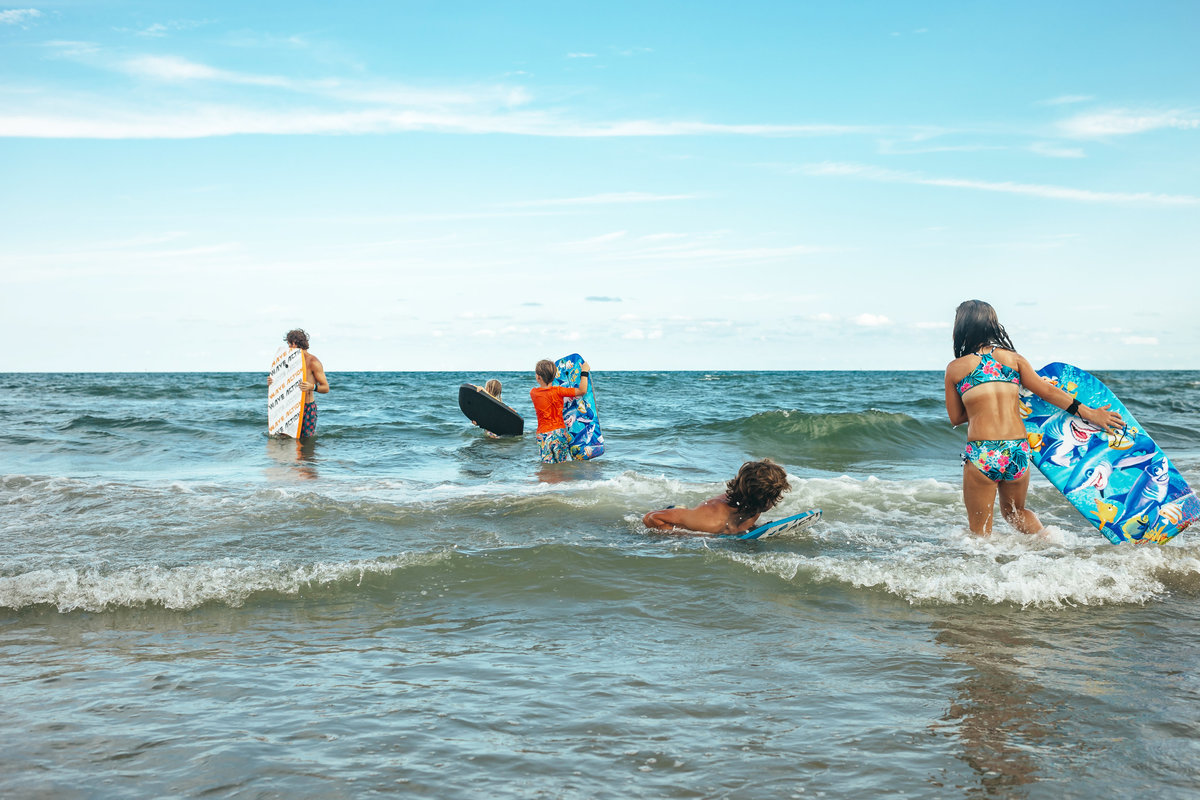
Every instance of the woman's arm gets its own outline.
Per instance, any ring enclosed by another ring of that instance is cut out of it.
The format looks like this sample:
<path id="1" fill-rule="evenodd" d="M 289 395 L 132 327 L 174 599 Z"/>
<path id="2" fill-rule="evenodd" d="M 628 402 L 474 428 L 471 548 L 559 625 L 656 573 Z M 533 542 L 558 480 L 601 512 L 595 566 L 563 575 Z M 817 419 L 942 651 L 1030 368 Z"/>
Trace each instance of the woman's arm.
<path id="1" fill-rule="evenodd" d="M 1075 402 L 1075 398 L 1038 374 L 1027 359 L 1016 353 L 1022 386 L 1052 405 L 1065 410 Z M 1119 413 L 1109 410 L 1110 403 L 1096 409 L 1080 403 L 1075 413 L 1087 422 L 1107 430 L 1123 428 L 1124 423 Z"/>
<path id="2" fill-rule="evenodd" d="M 948 366 L 945 377 L 945 403 L 948 416 L 954 427 L 969 421 L 966 409 L 951 377 Z"/>

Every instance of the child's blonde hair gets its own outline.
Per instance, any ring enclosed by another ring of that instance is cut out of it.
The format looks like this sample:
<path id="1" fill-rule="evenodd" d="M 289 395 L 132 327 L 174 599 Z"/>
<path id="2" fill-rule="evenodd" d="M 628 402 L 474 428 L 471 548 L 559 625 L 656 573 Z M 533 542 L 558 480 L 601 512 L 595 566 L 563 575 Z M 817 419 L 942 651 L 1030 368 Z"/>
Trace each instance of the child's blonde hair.
<path id="1" fill-rule="evenodd" d="M 483 391 L 499 400 L 501 397 L 502 386 L 500 381 L 496 379 L 491 379 L 486 382 Z"/>

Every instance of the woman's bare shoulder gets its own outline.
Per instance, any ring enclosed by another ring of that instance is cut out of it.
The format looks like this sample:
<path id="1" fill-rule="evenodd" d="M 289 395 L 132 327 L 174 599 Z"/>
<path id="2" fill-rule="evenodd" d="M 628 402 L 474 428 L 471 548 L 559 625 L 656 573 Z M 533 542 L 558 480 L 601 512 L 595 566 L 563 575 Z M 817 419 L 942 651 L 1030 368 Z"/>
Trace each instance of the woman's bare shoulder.
<path id="1" fill-rule="evenodd" d="M 1005 365 L 1014 368 L 1018 367 L 1022 359 L 1021 355 L 1014 350 L 1006 349 L 998 346 L 993 352 L 993 356 L 996 360 Z"/>
<path id="2" fill-rule="evenodd" d="M 945 371 L 948 376 L 952 376 L 961 373 L 964 375 L 973 368 L 976 357 L 972 354 L 968 354 L 954 359 L 948 363 Z"/>

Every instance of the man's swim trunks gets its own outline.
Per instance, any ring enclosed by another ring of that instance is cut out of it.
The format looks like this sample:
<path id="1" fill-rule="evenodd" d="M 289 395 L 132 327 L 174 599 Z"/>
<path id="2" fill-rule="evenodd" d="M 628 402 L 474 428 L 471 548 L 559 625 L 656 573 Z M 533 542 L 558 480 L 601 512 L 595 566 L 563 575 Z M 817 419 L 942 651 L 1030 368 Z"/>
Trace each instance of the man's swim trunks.
<path id="1" fill-rule="evenodd" d="M 995 482 L 1018 480 L 1028 472 L 1031 449 L 1027 439 L 1016 439 L 1012 440 L 988 440 L 968 441 L 962 457 L 962 463 L 970 462 L 989 479 Z"/>
<path id="2" fill-rule="evenodd" d="M 311 401 L 305 404 L 301 428 L 300 438 L 307 438 L 313 436 L 316 430 L 318 416 L 317 405 L 315 401 Z"/>
<path id="3" fill-rule="evenodd" d="M 536 433 L 536 439 L 539 446 L 541 461 L 545 463 L 557 463 L 572 460 L 569 436 L 564 428 L 560 428 L 544 433 Z"/>

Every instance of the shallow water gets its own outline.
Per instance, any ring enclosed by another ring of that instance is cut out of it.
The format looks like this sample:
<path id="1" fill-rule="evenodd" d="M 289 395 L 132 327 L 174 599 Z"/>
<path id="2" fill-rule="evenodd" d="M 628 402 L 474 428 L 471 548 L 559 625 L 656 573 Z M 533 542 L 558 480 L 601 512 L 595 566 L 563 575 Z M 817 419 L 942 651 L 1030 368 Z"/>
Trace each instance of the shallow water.
<path id="1" fill-rule="evenodd" d="M 331 373 L 334 392 L 320 398 L 319 436 L 308 446 L 266 438 L 261 374 L 0 375 L 0 634 L 7 740 L 0 752 L 0 792 L 65 797 L 172 795 L 494 797 L 993 797 L 1193 797 L 1200 777 L 1200 633 L 1200 549 L 1189 530 L 1165 546 L 1111 547 L 1037 474 L 1029 502 L 1052 528 L 1049 541 L 1030 541 L 1000 523 L 990 540 L 965 535 L 958 483 L 964 432 L 945 423 L 940 373 L 602 373 L 593 376 L 608 451 L 594 463 L 540 466 L 532 438 L 487 440 L 457 412 L 457 385 L 494 376 L 447 373 Z M 784 462 L 794 484 L 777 515 L 821 506 L 825 519 L 798 541 L 747 543 L 649 534 L 639 523 L 644 510 L 711 497 L 746 458 Z M 1200 485 L 1199 372 L 1101 373 L 1194 486 Z M 506 400 L 532 421 L 527 375 L 502 375 Z"/>

